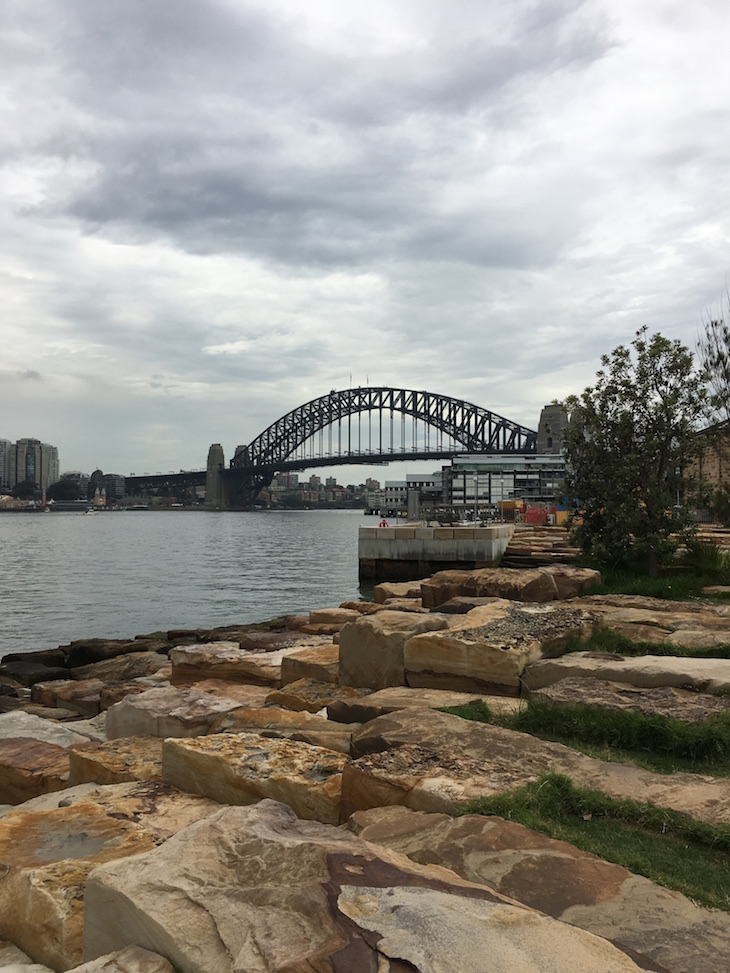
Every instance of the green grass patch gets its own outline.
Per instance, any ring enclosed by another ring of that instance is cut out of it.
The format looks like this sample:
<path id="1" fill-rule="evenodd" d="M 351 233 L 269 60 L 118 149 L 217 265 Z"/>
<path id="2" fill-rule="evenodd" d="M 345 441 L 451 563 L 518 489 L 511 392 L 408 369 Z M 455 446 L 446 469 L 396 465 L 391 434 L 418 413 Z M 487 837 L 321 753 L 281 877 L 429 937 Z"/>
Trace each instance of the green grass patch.
<path id="1" fill-rule="evenodd" d="M 495 815 L 517 822 L 554 838 L 566 841 L 583 850 L 620 865 L 657 883 L 681 892 L 702 905 L 730 911 L 730 826 L 710 825 L 676 813 L 631 800 L 614 800 L 599 792 L 575 787 L 569 779 L 561 775 L 549 774 L 515 792 L 472 801 L 460 809 L 459 814 Z"/>
<path id="2" fill-rule="evenodd" d="M 723 712 L 698 723 L 691 723 L 658 714 L 649 715 L 633 711 L 606 712 L 598 707 L 583 705 L 553 707 L 538 697 L 534 697 L 516 712 L 500 719 L 500 724 L 509 728 L 534 735 L 556 734 L 588 744 L 616 748 L 635 753 L 659 754 L 675 758 L 682 758 L 694 764 L 718 764 L 730 769 L 730 711 Z"/>
<path id="3" fill-rule="evenodd" d="M 730 711 L 713 716 L 701 723 L 690 723 L 659 715 L 647 715 L 631 711 L 609 713 L 588 705 L 553 707 L 534 695 L 514 713 L 495 715 L 483 701 L 474 701 L 462 706 L 445 708 L 443 711 L 462 718 L 497 725 L 547 741 L 560 743 L 593 757 L 610 762 L 633 762 L 648 770 L 663 774 L 679 772 L 708 774 L 719 777 L 730 777 Z"/>

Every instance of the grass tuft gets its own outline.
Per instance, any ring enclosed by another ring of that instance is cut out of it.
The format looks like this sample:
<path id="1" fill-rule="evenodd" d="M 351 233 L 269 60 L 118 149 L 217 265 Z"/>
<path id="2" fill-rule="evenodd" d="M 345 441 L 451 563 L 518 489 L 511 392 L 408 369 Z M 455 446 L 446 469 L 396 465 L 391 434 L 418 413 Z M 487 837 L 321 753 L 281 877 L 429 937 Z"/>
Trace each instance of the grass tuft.
<path id="1" fill-rule="evenodd" d="M 461 808 L 458 813 L 494 815 L 517 822 L 556 839 L 567 841 L 581 849 L 623 866 L 660 884 L 681 892 L 704 906 L 730 910 L 730 827 L 699 822 L 680 814 L 631 800 L 615 800 L 599 792 L 576 787 L 566 776 L 549 774 L 519 790 L 473 801 Z"/>

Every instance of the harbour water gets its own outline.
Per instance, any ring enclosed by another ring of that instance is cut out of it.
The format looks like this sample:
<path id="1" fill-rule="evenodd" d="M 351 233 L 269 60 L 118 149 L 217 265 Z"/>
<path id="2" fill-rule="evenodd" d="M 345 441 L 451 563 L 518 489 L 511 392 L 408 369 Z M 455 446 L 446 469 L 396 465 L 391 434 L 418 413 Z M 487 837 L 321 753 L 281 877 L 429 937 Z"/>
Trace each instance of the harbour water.
<path id="1" fill-rule="evenodd" d="M 54 647 L 78 638 L 99 637 L 130 638 L 137 634 L 174 628 L 216 626 L 265 620 L 279 615 L 304 612 L 372 594 L 358 584 L 357 529 L 368 523 L 358 511 L 209 512 L 205 511 L 132 511 L 110 513 L 21 513 L 0 515 L 0 654 Z"/>

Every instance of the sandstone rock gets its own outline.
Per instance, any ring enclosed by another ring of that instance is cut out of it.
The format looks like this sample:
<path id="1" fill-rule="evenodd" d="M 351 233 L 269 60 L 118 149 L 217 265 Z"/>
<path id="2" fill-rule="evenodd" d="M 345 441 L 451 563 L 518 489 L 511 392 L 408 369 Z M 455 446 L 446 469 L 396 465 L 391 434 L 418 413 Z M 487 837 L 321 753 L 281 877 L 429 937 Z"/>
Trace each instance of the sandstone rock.
<path id="1" fill-rule="evenodd" d="M 438 711 L 411 708 L 377 718 L 352 735 L 352 754 L 356 758 L 344 767 L 342 787 L 343 819 L 356 810 L 398 804 L 417 810 L 449 813 L 467 800 L 515 790 L 547 773 L 566 774 L 577 786 L 599 790 L 616 799 L 637 799 L 711 823 L 730 823 L 730 779 L 691 774 L 662 775 L 641 769 L 633 764 L 603 762 L 556 743 L 545 742 L 501 727 L 467 721 Z"/>
<path id="2" fill-rule="evenodd" d="M 460 616 L 448 630 L 418 634 L 409 639 L 404 645 L 404 664 L 408 686 L 478 693 L 499 693 L 519 695 L 521 677 L 526 667 L 543 657 L 561 653 L 570 639 L 587 639 L 595 631 L 596 619 L 590 612 L 563 606 L 518 606 L 503 599 Z"/>
<path id="3" fill-rule="evenodd" d="M 97 805 L 115 819 L 139 825 L 149 832 L 156 843 L 164 841 L 180 830 L 220 809 L 220 804 L 205 797 L 186 793 L 163 783 L 150 781 L 136 781 L 111 785 L 83 784 L 68 788 L 62 791 L 37 797 L 13 808 L 13 812 L 38 811 L 47 812 L 81 803 L 85 805 L 90 802 Z"/>
<path id="4" fill-rule="evenodd" d="M 281 672 L 281 685 L 285 686 L 300 679 L 305 679 L 322 683 L 337 683 L 338 679 L 339 659 L 338 647 L 331 642 L 297 651 L 282 659 Z"/>
<path id="5" fill-rule="evenodd" d="M 515 823 L 492 816 L 466 816 L 456 819 L 448 815 L 416 813 L 399 806 L 355 813 L 348 823 L 348 828 L 365 839 L 401 853 L 420 864 L 444 866 L 469 881 L 488 886 L 542 912 L 629 947 L 672 970 L 693 973 L 716 973 L 730 961 L 730 914 L 699 907 L 685 897 L 561 841 L 556 841 Z"/>
<path id="6" fill-rule="evenodd" d="M 128 683 L 121 683 L 103 687 L 100 693 L 99 702 L 101 712 L 104 712 L 116 703 L 119 702 L 129 695 L 138 694 L 145 692 L 151 687 L 139 682 L 132 682 Z"/>
<path id="7" fill-rule="evenodd" d="M 593 678 L 572 678 L 568 677 L 538 691 L 535 696 L 555 708 L 579 705 L 586 706 L 610 713 L 623 712 L 635 712 L 647 716 L 659 716 L 694 723 L 702 722 L 730 708 L 730 698 L 698 693 L 672 687 L 640 688 L 628 684 Z"/>
<path id="8" fill-rule="evenodd" d="M 610 618 L 604 619 L 604 626 L 616 632 L 634 643 L 661 643 L 666 641 L 672 633 L 671 630 L 652 625 L 613 622 Z"/>
<path id="9" fill-rule="evenodd" d="M 161 758 L 162 754 L 162 740 L 158 737 L 127 737 L 103 743 L 91 743 L 71 748 L 69 752 L 70 767 L 69 786 L 91 782 L 102 784 L 111 784 L 139 780 L 162 780 Z"/>
<path id="10" fill-rule="evenodd" d="M 273 706 L 268 706 L 260 709 L 245 709 L 235 710 L 215 722 L 211 728 L 211 734 L 223 732 L 246 733 L 257 733 L 262 736 L 271 738 L 275 737 L 292 739 L 349 755 L 352 731 L 360 726 L 356 723 L 345 727 L 341 724 L 333 722 L 304 710 L 294 711 Z"/>
<path id="11" fill-rule="evenodd" d="M 0 739 L 0 803 L 15 805 L 37 796 L 62 789 L 68 785 L 69 769 L 69 760 L 68 751 L 63 747 L 25 737 Z"/>
<path id="12" fill-rule="evenodd" d="M 195 692 L 205 693 L 226 698 L 237 702 L 238 706 L 245 706 L 250 708 L 263 707 L 271 691 L 271 686 L 262 683 L 258 684 L 232 683 L 222 679 L 204 679 L 204 680 L 190 684 L 189 689 Z"/>
<path id="13" fill-rule="evenodd" d="M 340 631 L 342 626 L 338 623 L 308 623 L 302 626 L 301 633 L 321 638 L 328 637 L 334 638 Z"/>
<path id="14" fill-rule="evenodd" d="M 439 606 L 439 612 L 446 614 L 465 614 L 475 608 L 481 607 L 491 604 L 501 599 L 495 597 L 457 596 Z"/>
<path id="15" fill-rule="evenodd" d="M 446 619 L 437 615 L 418 615 L 394 611 L 383 611 L 363 617 L 343 627 L 340 634 L 339 653 L 339 685 L 368 688 L 374 690 L 392 686 L 401 686 L 405 684 L 403 648 L 407 639 L 421 632 L 440 630 L 446 628 L 448 623 Z"/>
<path id="16" fill-rule="evenodd" d="M 589 569 L 583 569 L 561 564 L 531 569 L 495 568 L 484 568 L 472 571 L 455 570 L 439 572 L 420 586 L 423 606 L 433 609 L 458 596 L 477 597 L 493 596 L 515 601 L 544 603 L 573 596 L 600 581 L 600 573 Z"/>
<path id="17" fill-rule="evenodd" d="M 172 665 L 171 683 L 175 686 L 183 686 L 206 679 L 215 678 L 231 682 L 258 683 L 274 686 L 279 686 L 281 674 L 280 664 L 273 653 L 258 654 L 241 650 L 237 642 L 217 642 L 179 646 L 172 649 L 169 654 Z"/>
<path id="18" fill-rule="evenodd" d="M 342 686 L 300 679 L 268 695 L 267 704 L 295 710 L 306 710 L 315 714 L 336 700 L 357 698 L 368 693 L 366 689 L 360 689 L 348 686 Z"/>
<path id="19" fill-rule="evenodd" d="M 128 683 L 140 677 L 152 675 L 169 666 L 167 655 L 148 651 L 137 651 L 80 667 L 72 670 L 73 679 L 99 679 L 106 685 L 117 683 Z"/>
<path id="20" fill-rule="evenodd" d="M 48 666 L 43 663 L 23 660 L 13 661 L 8 661 L 6 656 L 0 666 L 0 675 L 20 683 L 25 687 L 32 687 L 35 683 L 40 682 L 68 678 L 69 672 L 67 668 L 59 666 Z"/>
<path id="21" fill-rule="evenodd" d="M 309 616 L 309 625 L 317 625 L 334 626 L 341 628 L 344 624 L 354 621 L 359 617 L 361 613 L 355 609 L 335 607 L 337 608 L 326 608 L 310 611 Z"/>
<path id="22" fill-rule="evenodd" d="M 130 736 L 190 737 L 206 733 L 214 720 L 224 713 L 236 708 L 241 704 L 237 701 L 193 690 L 171 687 L 150 690 L 138 695 L 128 696 L 107 710 L 107 736 L 109 740 Z"/>
<path id="23" fill-rule="evenodd" d="M 287 803 L 299 817 L 335 824 L 339 823 L 342 770 L 348 759 L 342 754 L 286 739 L 266 739 L 254 734 L 218 734 L 190 740 L 168 739 L 163 744 L 163 778 L 166 783 L 188 792 L 202 795 L 225 804 L 247 805 L 268 798 Z"/>
<path id="24" fill-rule="evenodd" d="M 407 581 L 405 582 L 385 582 L 375 585 L 373 598 L 375 603 L 379 604 L 383 604 L 390 599 L 421 599 L 421 585 L 424 581 Z"/>
<path id="25" fill-rule="evenodd" d="M 521 703 L 513 697 L 491 696 L 434 689 L 413 689 L 406 687 L 388 687 L 363 697 L 347 700 L 339 700 L 328 705 L 327 710 L 329 719 L 347 724 L 367 722 L 382 715 L 410 707 L 425 707 L 437 709 L 462 705 L 482 699 L 495 712 L 514 712 Z"/>
<path id="26" fill-rule="evenodd" d="M 81 801 L 73 806 L 52 811 L 14 811 L 0 819 L 0 859 L 5 874 L 0 884 L 0 934 L 15 943 L 34 960 L 63 971 L 78 965 L 82 958 L 83 896 L 86 879 L 92 868 L 101 862 L 150 850 L 155 844 L 148 832 L 136 825 L 113 818 L 93 803 Z"/>
<path id="27" fill-rule="evenodd" d="M 0 739 L 24 737 L 66 748 L 72 745 L 88 742 L 89 738 L 87 734 L 80 732 L 73 726 L 65 726 L 22 711 L 18 711 L 0 715 Z"/>
<path id="28" fill-rule="evenodd" d="M 68 973 L 175 973 L 173 966 L 163 957 L 157 954 L 133 945 L 83 964 L 73 969 Z"/>
<path id="29" fill-rule="evenodd" d="M 90 718 L 100 713 L 100 694 L 105 684 L 99 679 L 77 680 L 71 679 L 37 683 L 32 688 L 31 699 L 38 704 L 48 707 L 56 707 L 68 709 L 84 717 Z"/>
<path id="30" fill-rule="evenodd" d="M 526 570 L 503 568 L 487 568 L 471 571 L 458 570 L 439 572 L 421 586 L 422 606 L 432 609 L 437 608 L 443 603 L 457 596 L 494 596 L 514 601 L 547 602 L 555 600 L 558 596 L 556 584 L 553 577 L 538 570 Z"/>
<path id="31" fill-rule="evenodd" d="M 339 608 L 352 609 L 361 614 L 366 614 L 370 613 L 378 607 L 375 601 L 345 601 L 340 604 Z"/>
<path id="32" fill-rule="evenodd" d="M 34 964 L 30 957 L 19 949 L 15 945 L 0 939 L 0 970 L 3 973 L 53 973 L 50 967 L 40 964 Z"/>
<path id="33" fill-rule="evenodd" d="M 63 649 L 69 667 L 74 668 L 132 653 L 137 653 L 143 648 L 149 651 L 161 650 L 164 654 L 169 647 L 165 639 L 146 640 L 142 646 L 139 640 L 86 639 L 73 641 Z"/>
<path id="34" fill-rule="evenodd" d="M 67 729 L 86 737 L 92 741 L 103 742 L 107 739 L 106 732 L 106 714 L 103 712 L 97 716 L 87 720 L 76 720 L 66 725 Z"/>
<path id="35" fill-rule="evenodd" d="M 567 677 L 581 678 L 592 677 L 630 684 L 634 686 L 648 688 L 666 686 L 691 689 L 703 693 L 730 693 L 730 660 L 663 656 L 646 656 L 627 658 L 598 653 L 577 652 L 568 654 L 558 659 L 544 659 L 529 666 L 524 675 L 525 686 L 532 691 L 542 688 Z"/>
<path id="36" fill-rule="evenodd" d="M 233 973 L 237 971 L 344 971 L 482 973 L 488 955 L 490 968 L 518 973 L 576 973 L 635 973 L 639 966 L 605 941 L 514 904 L 496 892 L 464 881 L 447 870 L 421 866 L 337 829 L 299 820 L 286 808 L 266 800 L 251 808 L 228 808 L 181 833 L 151 853 L 97 868 L 88 882 L 84 952 L 87 959 L 122 947 L 131 941 L 162 954 L 187 973 Z"/>

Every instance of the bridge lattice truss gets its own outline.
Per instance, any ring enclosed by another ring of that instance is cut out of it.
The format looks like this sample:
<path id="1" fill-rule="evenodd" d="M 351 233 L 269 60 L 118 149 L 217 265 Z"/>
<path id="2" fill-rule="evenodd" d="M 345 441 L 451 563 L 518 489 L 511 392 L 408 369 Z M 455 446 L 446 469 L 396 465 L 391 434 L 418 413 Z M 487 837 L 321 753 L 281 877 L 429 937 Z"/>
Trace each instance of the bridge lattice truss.
<path id="1" fill-rule="evenodd" d="M 306 443 L 329 427 L 329 456 L 343 463 L 409 456 L 451 456 L 460 453 L 534 453 L 536 449 L 536 432 L 469 402 L 429 392 L 381 387 L 366 387 L 332 392 L 303 404 L 280 418 L 237 454 L 231 462 L 231 468 L 243 471 L 271 471 L 305 465 L 302 458 L 298 463 L 295 456 Z M 401 415 L 400 449 L 394 439 L 394 417 Z M 359 417 L 368 414 L 368 428 L 363 430 Z"/>

